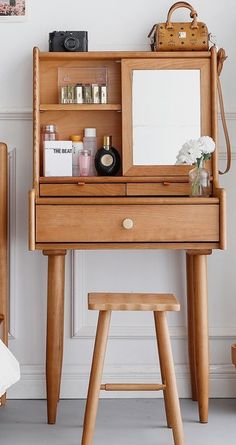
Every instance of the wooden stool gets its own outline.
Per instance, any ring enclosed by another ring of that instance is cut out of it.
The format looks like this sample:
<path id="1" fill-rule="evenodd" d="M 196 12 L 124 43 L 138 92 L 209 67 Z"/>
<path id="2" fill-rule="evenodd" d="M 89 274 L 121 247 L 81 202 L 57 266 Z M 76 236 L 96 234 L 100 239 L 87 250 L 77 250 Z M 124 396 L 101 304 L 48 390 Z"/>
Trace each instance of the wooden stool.
<path id="1" fill-rule="evenodd" d="M 179 311 L 180 307 L 179 303 L 174 295 L 168 294 L 131 294 L 91 293 L 88 297 L 88 306 L 90 310 L 99 310 L 99 315 L 91 371 L 88 392 L 85 414 L 82 441 L 82 445 L 93 445 L 93 440 L 98 404 L 100 389 L 111 391 L 154 391 L 163 390 L 164 394 L 165 407 L 168 426 L 172 428 L 174 441 L 175 445 L 184 445 L 184 439 L 182 422 L 175 376 L 174 367 L 169 334 L 165 313 L 167 311 Z M 111 315 L 111 311 L 154 311 L 154 317 L 162 380 L 162 384 L 109 384 L 101 385 L 101 381 L 108 335 Z"/>

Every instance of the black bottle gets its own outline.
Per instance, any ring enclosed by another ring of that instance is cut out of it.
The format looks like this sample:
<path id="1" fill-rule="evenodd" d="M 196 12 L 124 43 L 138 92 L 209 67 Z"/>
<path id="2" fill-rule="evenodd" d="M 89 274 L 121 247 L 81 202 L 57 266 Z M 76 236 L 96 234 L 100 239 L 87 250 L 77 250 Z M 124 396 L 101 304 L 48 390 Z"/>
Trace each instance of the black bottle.
<path id="1" fill-rule="evenodd" d="M 103 143 L 103 147 L 98 150 L 95 156 L 95 167 L 97 171 L 100 176 L 112 176 L 117 174 L 120 168 L 121 161 L 119 152 L 113 147 L 112 146 L 112 137 L 110 136 L 104 136 Z"/>

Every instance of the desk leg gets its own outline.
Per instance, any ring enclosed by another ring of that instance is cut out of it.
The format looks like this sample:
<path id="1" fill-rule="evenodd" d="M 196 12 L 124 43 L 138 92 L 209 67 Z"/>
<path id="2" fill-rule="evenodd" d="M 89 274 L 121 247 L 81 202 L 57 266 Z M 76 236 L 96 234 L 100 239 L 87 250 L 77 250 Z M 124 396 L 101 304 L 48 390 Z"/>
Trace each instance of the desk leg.
<path id="1" fill-rule="evenodd" d="M 0 201 L 1 205 L 0 210 L 0 315 L 2 315 L 0 322 L 0 337 L 5 344 L 8 345 L 8 226 L 8 180 L 7 161 L 8 157 L 6 144 L 0 144 Z M 6 404 L 6 393 L 0 399 L 0 406 Z"/>
<path id="2" fill-rule="evenodd" d="M 43 254 L 48 256 L 48 291 L 47 314 L 47 335 L 46 358 L 46 369 L 47 391 L 48 424 L 56 424 L 57 406 L 60 394 L 60 388 L 61 374 L 63 355 L 64 323 L 64 291 L 65 269 L 65 257 L 66 251 L 44 251 Z"/>
<path id="3" fill-rule="evenodd" d="M 186 264 L 187 286 L 187 305 L 188 311 L 187 309 L 188 321 L 188 346 L 189 364 L 190 370 L 191 384 L 192 400 L 197 402 L 197 391 L 196 370 L 195 347 L 195 336 L 194 305 L 194 299 L 193 276 L 193 255 L 186 253 Z"/>
<path id="4" fill-rule="evenodd" d="M 194 295 L 195 341 L 196 374 L 198 399 L 199 413 L 200 423 L 208 423 L 209 382 L 209 359 L 208 336 L 208 306 L 207 283 L 207 271 L 206 267 L 207 263 L 207 256 L 202 254 L 193 255 L 193 272 Z"/>
<path id="5" fill-rule="evenodd" d="M 0 329 L 2 332 L 1 339 L 5 345 L 8 345 L 8 325 L 7 318 L 8 320 L 8 315 L 7 308 L 8 310 L 7 297 L 7 293 L 6 278 L 1 284 L 2 290 L 1 288 L 0 296 L 0 300 L 2 296 L 2 301 L 0 301 L 0 315 L 3 315 L 3 320 L 0 319 Z M 5 405 L 6 403 L 6 393 L 1 397 L 0 398 L 0 407 Z"/>
<path id="6" fill-rule="evenodd" d="M 8 324 L 6 320 L 7 320 L 7 305 L 5 304 L 1 304 L 4 302 L 0 302 L 0 305 L 1 306 L 0 311 L 0 328 L 2 331 L 2 340 L 5 344 L 6 346 L 8 343 Z M 6 403 L 6 393 L 1 397 L 0 398 L 0 407 L 5 405 Z M 4 317 L 5 318 L 1 319 L 1 315 L 3 315 L 4 313 Z M 5 296 L 3 290 L 2 295 L 3 296 Z M 5 310 L 3 310 L 3 307 L 5 307 Z M 2 324 L 1 322 L 2 320 Z"/>

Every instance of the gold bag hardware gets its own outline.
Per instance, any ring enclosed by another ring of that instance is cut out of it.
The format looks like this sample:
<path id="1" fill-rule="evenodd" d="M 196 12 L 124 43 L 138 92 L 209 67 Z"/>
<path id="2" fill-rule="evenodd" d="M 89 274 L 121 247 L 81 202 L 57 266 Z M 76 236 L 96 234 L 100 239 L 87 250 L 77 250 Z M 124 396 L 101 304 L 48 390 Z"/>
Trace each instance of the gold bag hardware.
<path id="1" fill-rule="evenodd" d="M 151 47 L 152 51 L 207 51 L 209 48 L 208 30 L 206 25 L 202 22 L 197 21 L 198 14 L 191 4 L 184 2 L 178 2 L 173 4 L 169 10 L 167 17 L 167 21 L 164 23 L 155 24 L 152 28 L 148 36 L 151 40 Z M 172 22 L 171 19 L 173 12 L 179 8 L 188 8 L 190 11 L 191 22 Z"/>

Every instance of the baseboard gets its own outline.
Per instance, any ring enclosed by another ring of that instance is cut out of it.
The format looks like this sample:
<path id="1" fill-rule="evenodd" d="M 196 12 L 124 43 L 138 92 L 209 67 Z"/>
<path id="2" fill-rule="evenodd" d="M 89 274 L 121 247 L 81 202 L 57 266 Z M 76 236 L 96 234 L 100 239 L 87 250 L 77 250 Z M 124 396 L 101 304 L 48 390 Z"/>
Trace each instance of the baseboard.
<path id="1" fill-rule="evenodd" d="M 45 378 L 44 367 L 40 365 L 25 365 L 21 367 L 21 381 L 8 391 L 8 398 L 15 399 L 44 399 L 46 395 L 45 392 Z M 145 383 L 160 382 L 160 372 L 158 368 L 153 366 L 136 365 L 132 366 L 127 365 L 118 366 L 112 365 L 105 368 L 103 379 L 104 383 L 118 382 L 123 383 L 135 382 Z M 210 366 L 210 397 L 217 398 L 228 398 L 236 397 L 236 371 L 232 364 L 220 365 L 219 364 Z M 86 398 L 89 370 L 89 366 L 65 365 L 63 369 L 61 392 L 61 398 Z M 176 375 L 179 393 L 180 398 L 190 398 L 190 379 L 188 367 L 185 365 L 176 365 Z M 119 393 L 111 393 L 101 392 L 101 397 L 108 398 L 131 398 L 162 397 L 161 392 L 157 393 L 145 393 L 147 392 L 137 393 L 133 392 Z"/>

